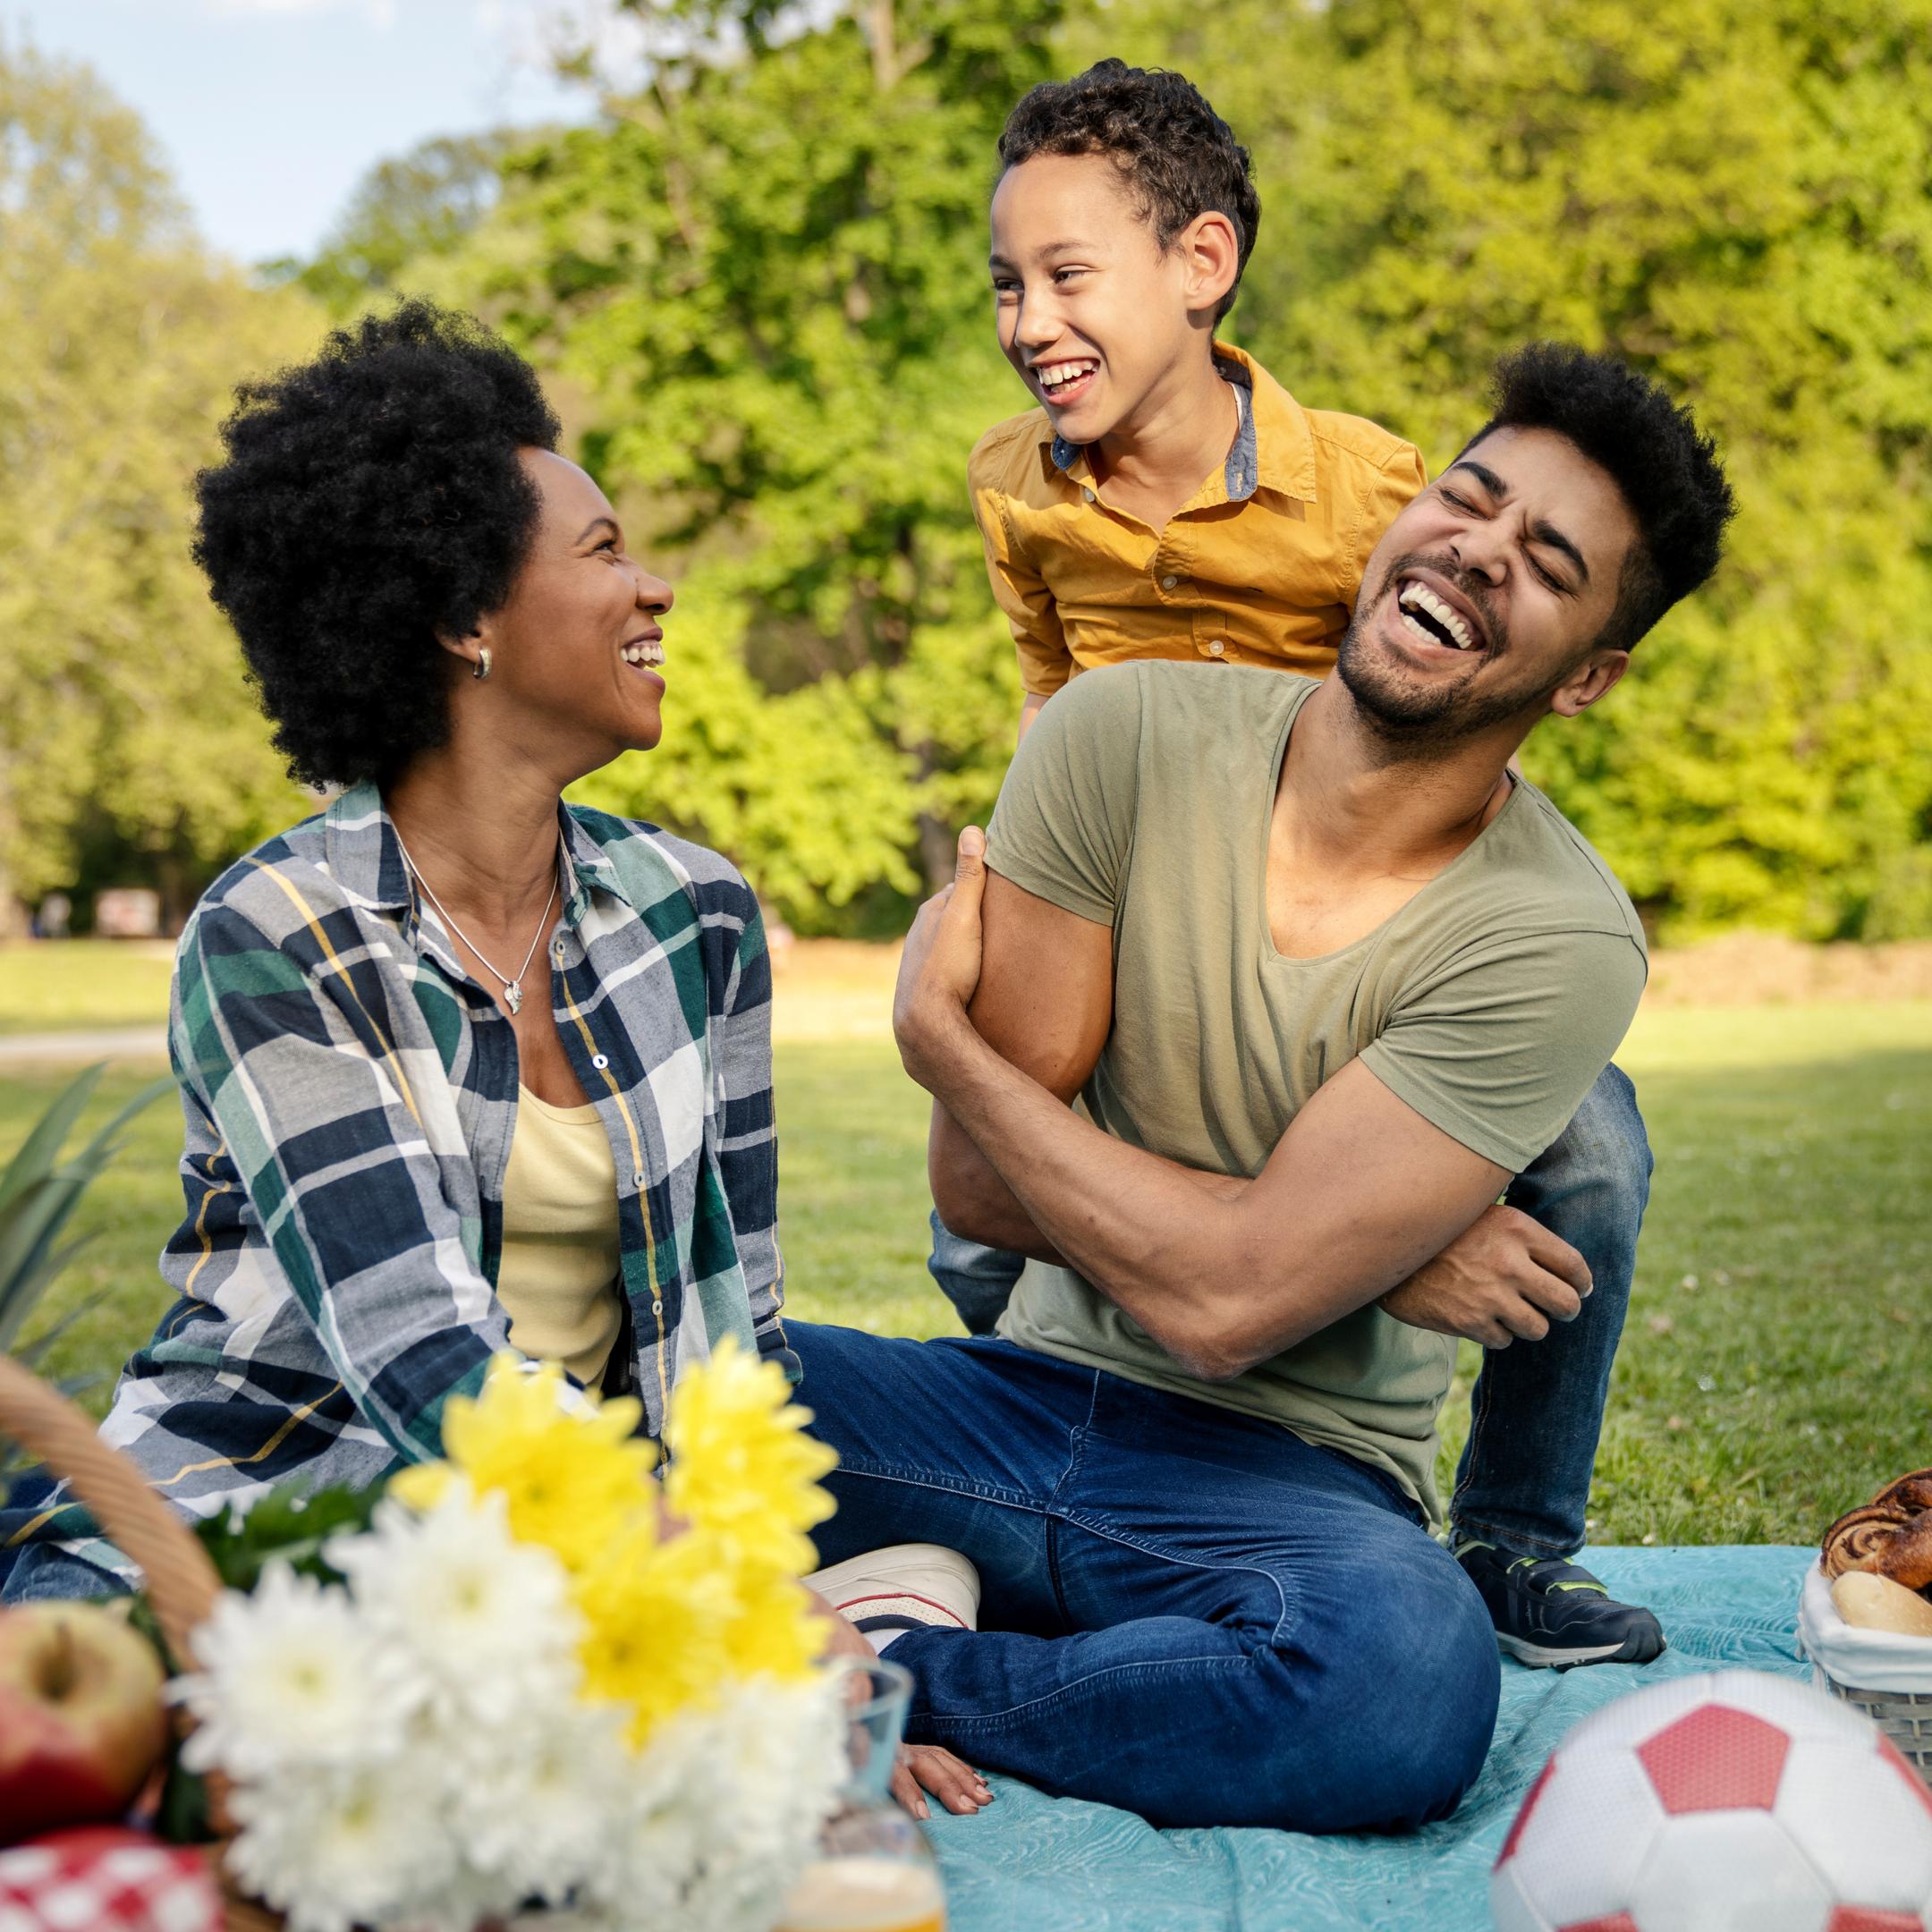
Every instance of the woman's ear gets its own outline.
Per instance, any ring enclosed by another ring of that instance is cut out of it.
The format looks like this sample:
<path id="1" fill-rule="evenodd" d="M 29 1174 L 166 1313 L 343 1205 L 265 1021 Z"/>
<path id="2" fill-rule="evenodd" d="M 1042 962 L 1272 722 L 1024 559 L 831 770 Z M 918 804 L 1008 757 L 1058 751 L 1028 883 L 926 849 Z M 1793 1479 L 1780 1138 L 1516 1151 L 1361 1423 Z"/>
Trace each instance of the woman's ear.
<path id="1" fill-rule="evenodd" d="M 480 679 L 488 677 L 491 657 L 490 625 L 484 620 L 468 631 L 461 634 L 438 630 L 434 633 L 441 649 L 468 666 L 472 676 Z"/>

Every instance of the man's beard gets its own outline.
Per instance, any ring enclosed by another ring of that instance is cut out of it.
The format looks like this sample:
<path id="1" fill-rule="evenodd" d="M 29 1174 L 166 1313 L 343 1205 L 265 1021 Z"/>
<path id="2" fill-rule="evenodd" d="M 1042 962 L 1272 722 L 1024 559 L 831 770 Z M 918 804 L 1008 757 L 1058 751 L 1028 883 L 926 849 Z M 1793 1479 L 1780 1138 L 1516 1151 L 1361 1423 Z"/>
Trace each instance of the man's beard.
<path id="1" fill-rule="evenodd" d="M 1486 665 L 1508 652 L 1507 627 L 1487 597 L 1485 586 L 1450 557 L 1414 552 L 1394 560 L 1371 593 L 1360 600 L 1339 649 L 1335 672 L 1389 759 L 1430 755 L 1514 717 L 1546 697 L 1555 682 L 1527 688 L 1505 679 L 1479 691 L 1471 688 Z M 1459 680 L 1415 677 L 1368 634 L 1386 592 L 1407 571 L 1425 566 L 1452 584 L 1481 615 L 1488 641 Z"/>

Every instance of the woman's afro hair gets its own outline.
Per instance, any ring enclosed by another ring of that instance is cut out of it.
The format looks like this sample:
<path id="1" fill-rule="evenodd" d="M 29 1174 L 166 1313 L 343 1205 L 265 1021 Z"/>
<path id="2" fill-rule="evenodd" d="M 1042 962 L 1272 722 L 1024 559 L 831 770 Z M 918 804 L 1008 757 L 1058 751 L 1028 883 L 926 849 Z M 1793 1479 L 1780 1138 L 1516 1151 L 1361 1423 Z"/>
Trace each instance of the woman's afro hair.
<path id="1" fill-rule="evenodd" d="M 194 554 L 231 623 L 292 775 L 314 785 L 391 780 L 419 753 L 446 738 L 449 659 L 436 636 L 463 634 L 505 601 L 538 520 L 538 496 L 517 462 L 520 447 L 555 449 L 560 428 L 529 365 L 473 318 L 414 300 L 331 335 L 315 360 L 238 388 L 236 408 L 222 428 L 227 460 L 199 474 L 199 527 Z"/>

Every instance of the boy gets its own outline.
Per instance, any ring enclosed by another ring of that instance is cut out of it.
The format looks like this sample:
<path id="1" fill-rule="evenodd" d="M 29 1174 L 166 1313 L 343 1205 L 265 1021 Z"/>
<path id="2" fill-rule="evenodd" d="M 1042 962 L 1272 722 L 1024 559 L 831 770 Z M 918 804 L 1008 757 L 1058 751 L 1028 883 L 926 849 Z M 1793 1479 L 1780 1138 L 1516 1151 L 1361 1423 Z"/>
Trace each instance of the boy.
<path id="1" fill-rule="evenodd" d="M 1002 173 L 991 203 L 992 275 L 1001 347 L 1040 406 L 991 429 L 972 453 L 968 473 L 995 595 L 1011 622 L 1025 688 L 1021 737 L 1052 694 L 1083 668 L 1138 657 L 1255 665 L 1325 675 L 1352 612 L 1365 559 L 1427 479 L 1416 449 L 1362 419 L 1302 409 L 1251 357 L 1213 340 L 1252 250 L 1260 212 L 1244 148 L 1185 77 L 1106 60 L 1069 82 L 1038 86 L 1014 108 L 999 141 Z M 1594 1288 L 1583 1315 L 1564 1327 L 1496 1334 L 1474 1392 L 1472 1426 L 1450 1509 L 1451 1546 L 1482 1595 L 1504 1650 L 1531 1665 L 1650 1661 L 1665 1646 L 1653 1614 L 1614 1602 L 1601 1582 L 1566 1559 L 1583 1544 L 1589 1479 L 1648 1186 L 1650 1155 L 1628 1080 L 1609 1067 L 1562 1139 L 1513 1182 L 1505 1199 L 1580 1254 Z M 990 1331 L 1004 1312 L 1022 1258 L 957 1240 L 934 1215 L 933 1273 L 973 1333 Z M 1407 618 L 1436 641 L 1466 645 L 1456 613 L 1423 598 Z M 1421 1298 L 1409 1290 L 1451 1266 L 1437 1261 L 1381 1304 L 1397 1320 Z"/>

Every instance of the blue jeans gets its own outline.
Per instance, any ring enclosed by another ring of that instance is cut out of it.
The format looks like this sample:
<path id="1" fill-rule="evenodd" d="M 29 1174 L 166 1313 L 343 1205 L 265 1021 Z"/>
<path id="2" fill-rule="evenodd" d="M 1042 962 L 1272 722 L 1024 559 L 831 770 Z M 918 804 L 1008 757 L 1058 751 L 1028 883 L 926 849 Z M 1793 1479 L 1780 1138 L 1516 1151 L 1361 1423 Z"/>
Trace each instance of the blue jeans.
<path id="1" fill-rule="evenodd" d="M 805 1368 L 801 1396 L 841 1464 L 827 1480 L 838 1511 L 815 1535 L 821 1563 L 888 1544 L 931 1540 L 964 1553 L 981 1573 L 981 1630 L 914 1629 L 890 1647 L 915 1680 L 908 1735 L 1062 1794 L 1125 1807 L 1161 1826 L 1257 1825 L 1321 1832 L 1416 1826 L 1448 1815 L 1479 1772 L 1495 1724 L 1500 1682 L 1494 1634 L 1478 1592 L 1393 1483 L 1351 1457 L 1311 1446 L 1277 1426 L 986 1337 L 917 1343 L 794 1322 L 787 1333 Z"/>
<path id="2" fill-rule="evenodd" d="M 1594 1289 L 1574 1322 L 1554 1325 L 1546 1339 L 1487 1352 L 1472 1397 L 1471 1430 L 1459 1467 L 1451 1514 L 1456 1535 L 1493 1542 L 1520 1555 L 1570 1555 L 1584 1544 L 1589 1487 L 1614 1361 L 1627 1312 L 1639 1233 L 1648 1194 L 1653 1159 L 1631 1083 L 1614 1064 L 1606 1068 L 1562 1137 L 1510 1185 L 1504 1199 L 1576 1248 L 1591 1269 Z M 929 1269 L 973 1335 L 991 1333 L 1013 1292 L 1024 1259 L 953 1236 L 935 1215 Z"/>

